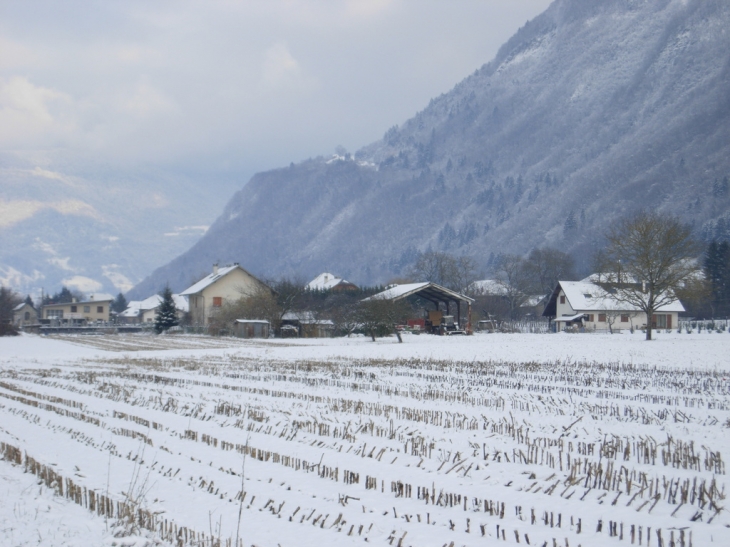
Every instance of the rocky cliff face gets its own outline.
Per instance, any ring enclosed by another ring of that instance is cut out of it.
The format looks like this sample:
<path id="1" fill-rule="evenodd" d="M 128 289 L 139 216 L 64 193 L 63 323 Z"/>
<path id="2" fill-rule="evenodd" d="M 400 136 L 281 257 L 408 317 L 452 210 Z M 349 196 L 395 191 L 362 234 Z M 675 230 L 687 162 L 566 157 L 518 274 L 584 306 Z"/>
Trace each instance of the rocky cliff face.
<path id="1" fill-rule="evenodd" d="M 517 32 L 492 60 L 402 125 L 390 128 L 380 140 L 347 157 L 321 158 L 258 174 L 234 196 L 213 226 L 198 243 L 136 287 L 132 295 L 149 294 L 168 282 L 178 291 L 213 262 L 237 261 L 258 275 L 302 274 L 309 277 L 326 270 L 360 283 L 382 282 L 406 268 L 419 250 L 433 249 L 474 256 L 484 267 L 499 252 L 524 253 L 536 246 L 553 245 L 586 259 L 600 242 L 603 230 L 620 216 L 643 207 L 679 214 L 705 235 L 724 235 L 730 225 L 730 194 L 727 183 L 730 167 L 730 5 L 723 0 L 556 0 L 549 9 Z"/>

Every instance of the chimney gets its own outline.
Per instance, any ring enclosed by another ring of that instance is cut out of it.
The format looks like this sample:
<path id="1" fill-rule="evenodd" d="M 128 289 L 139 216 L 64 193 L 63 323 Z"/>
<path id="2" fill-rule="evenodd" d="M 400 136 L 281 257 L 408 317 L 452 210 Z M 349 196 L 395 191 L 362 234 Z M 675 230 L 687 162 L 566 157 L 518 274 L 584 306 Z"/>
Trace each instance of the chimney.
<path id="1" fill-rule="evenodd" d="M 214 264 L 213 265 L 213 275 L 218 275 L 218 264 L 216 263 Z"/>
<path id="2" fill-rule="evenodd" d="M 72 303 L 76 303 L 77 301 L 78 300 L 74 297 L 72 297 Z"/>

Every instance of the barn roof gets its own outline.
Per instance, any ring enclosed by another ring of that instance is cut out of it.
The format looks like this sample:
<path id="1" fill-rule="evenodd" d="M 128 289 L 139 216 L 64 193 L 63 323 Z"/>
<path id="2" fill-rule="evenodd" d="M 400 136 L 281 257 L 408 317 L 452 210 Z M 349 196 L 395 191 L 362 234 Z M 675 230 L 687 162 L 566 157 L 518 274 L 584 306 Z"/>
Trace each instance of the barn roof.
<path id="1" fill-rule="evenodd" d="M 408 284 L 394 285 L 382 292 L 365 299 L 362 301 L 379 300 L 391 300 L 395 301 L 403 299 L 413 295 L 417 295 L 429 300 L 437 302 L 454 302 L 458 301 L 470 303 L 474 303 L 474 299 L 431 282 L 409 283 Z"/>

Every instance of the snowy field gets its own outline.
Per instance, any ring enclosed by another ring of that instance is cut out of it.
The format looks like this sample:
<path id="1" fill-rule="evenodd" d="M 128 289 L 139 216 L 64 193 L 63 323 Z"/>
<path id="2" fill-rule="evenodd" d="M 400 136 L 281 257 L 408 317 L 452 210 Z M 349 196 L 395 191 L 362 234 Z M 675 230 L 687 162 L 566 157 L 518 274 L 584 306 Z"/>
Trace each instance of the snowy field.
<path id="1" fill-rule="evenodd" d="M 656 341 L 644 342 L 642 334 L 495 334 L 466 337 L 405 336 L 403 345 L 394 339 L 270 340 L 248 341 L 176 336 L 98 336 L 43 338 L 28 335 L 0 339 L 0 456 L 0 545 L 143 545 L 154 537 L 170 545 L 209 545 L 276 546 L 373 544 L 396 546 L 492 545 L 497 542 L 540 546 L 661 545 L 730 545 L 725 458 L 730 454 L 730 334 L 659 333 Z M 126 527 L 132 537 L 114 537 Z"/>

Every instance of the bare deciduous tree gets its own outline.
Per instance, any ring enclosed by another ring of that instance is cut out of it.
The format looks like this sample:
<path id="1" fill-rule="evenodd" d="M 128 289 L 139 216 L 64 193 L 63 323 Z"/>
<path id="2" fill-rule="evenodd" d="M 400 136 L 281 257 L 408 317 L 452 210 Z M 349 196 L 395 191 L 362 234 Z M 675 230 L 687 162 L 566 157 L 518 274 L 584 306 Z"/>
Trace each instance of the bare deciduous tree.
<path id="1" fill-rule="evenodd" d="M 280 325 L 282 312 L 275 295 L 270 289 L 262 287 L 250 293 L 244 293 L 238 300 L 224 303 L 211 318 L 211 332 L 219 332 L 230 329 L 235 319 L 259 319 L 269 321 L 272 329 L 277 330 Z"/>
<path id="2" fill-rule="evenodd" d="M 695 259 L 702 250 L 692 236 L 691 228 L 675 217 L 654 212 L 642 212 L 618 222 L 606 235 L 608 244 L 601 254 L 600 266 L 606 282 L 612 287 L 614 298 L 645 312 L 647 317 L 646 340 L 652 340 L 652 319 L 655 312 L 663 306 L 677 301 L 677 294 L 696 271 Z"/>
<path id="3" fill-rule="evenodd" d="M 567 281 L 574 279 L 574 259 L 569 255 L 556 249 L 548 248 L 533 249 L 530 253 L 524 264 L 526 272 L 530 279 L 531 290 L 536 294 L 549 294 L 556 286 L 558 281 L 563 280 Z"/>
<path id="4" fill-rule="evenodd" d="M 519 256 L 510 254 L 503 254 L 498 257 L 495 272 L 502 283 L 504 287 L 504 296 L 509 304 L 511 318 L 515 319 L 519 309 L 529 298 L 530 282 L 530 277 L 525 264 L 525 260 Z"/>
<path id="5" fill-rule="evenodd" d="M 420 252 L 417 259 L 408 273 L 414 280 L 432 282 L 455 291 L 464 291 L 476 278 L 476 263 L 472 258 L 465 256 L 454 256 L 447 253 L 434 251 Z"/>
<path id="6" fill-rule="evenodd" d="M 408 303 L 404 300 L 395 301 L 390 299 L 380 298 L 376 297 L 372 297 L 360 302 L 357 315 L 361 327 L 365 332 L 369 333 L 373 341 L 379 336 L 385 336 L 395 333 L 398 339 L 399 343 L 402 343 L 402 337 L 396 326 L 404 323 L 412 311 Z"/>

